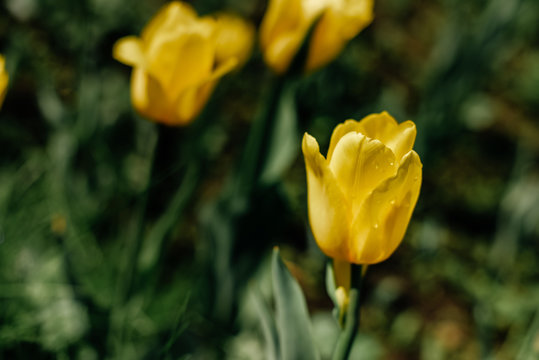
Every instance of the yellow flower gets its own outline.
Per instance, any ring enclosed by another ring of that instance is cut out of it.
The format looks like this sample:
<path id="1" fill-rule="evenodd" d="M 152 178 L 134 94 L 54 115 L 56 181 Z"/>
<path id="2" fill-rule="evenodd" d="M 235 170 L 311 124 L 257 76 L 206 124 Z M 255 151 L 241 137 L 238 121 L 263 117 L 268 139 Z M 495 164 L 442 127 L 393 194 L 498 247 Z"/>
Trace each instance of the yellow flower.
<path id="1" fill-rule="evenodd" d="M 143 30 L 140 37 L 130 36 L 118 40 L 114 46 L 113 53 L 114 58 L 123 63 L 133 67 L 131 82 L 131 99 L 136 110 L 152 120 L 169 125 L 184 125 L 192 121 L 203 108 L 220 77 L 229 72 L 248 58 L 253 41 L 254 31 L 251 25 L 236 17 L 222 14 L 214 16 L 198 17 L 194 9 L 187 3 L 173 1 L 164 6 Z"/>
<path id="2" fill-rule="evenodd" d="M 251 54 L 255 31 L 254 27 L 249 23 L 238 17 L 230 14 L 222 13 L 216 14 L 216 62 L 221 63 L 225 62 L 229 59 L 236 58 L 239 64 L 245 63 Z"/>
<path id="3" fill-rule="evenodd" d="M 338 276 L 345 276 L 340 263 L 373 264 L 387 259 L 395 250 L 403 238 L 419 195 L 422 176 L 422 166 L 418 154 L 412 150 L 416 135 L 416 128 L 414 122 L 408 121 L 398 124 L 387 112 L 373 114 L 360 121 L 349 120 L 337 126 L 332 134 L 327 159 L 320 154 L 318 143 L 313 137 L 306 133 L 303 139 L 302 148 L 305 159 L 307 176 L 309 218 L 313 234 L 322 251 L 335 260 L 337 284 L 346 286 L 346 281 L 339 280 Z"/>
<path id="4" fill-rule="evenodd" d="M 266 63 L 278 73 L 284 73 L 288 68 L 291 62 L 301 46 L 309 30 L 316 20 L 319 20 L 314 29 L 310 40 L 307 58 L 306 70 L 311 71 L 324 66 L 338 56 L 346 44 L 364 28 L 372 22 L 373 16 L 373 0 L 271 0 L 261 26 L 260 41 Z"/>
<path id="5" fill-rule="evenodd" d="M 0 55 L 0 108 L 1 108 L 7 91 L 7 87 L 9 80 L 9 76 L 5 69 L 5 60 L 4 56 Z"/>

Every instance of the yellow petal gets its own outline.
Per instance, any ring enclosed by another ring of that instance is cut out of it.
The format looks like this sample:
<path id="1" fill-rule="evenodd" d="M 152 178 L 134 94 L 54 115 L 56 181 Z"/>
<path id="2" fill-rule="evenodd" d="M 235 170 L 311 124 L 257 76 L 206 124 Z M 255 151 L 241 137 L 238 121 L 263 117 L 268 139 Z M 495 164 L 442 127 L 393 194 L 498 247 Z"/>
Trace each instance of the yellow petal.
<path id="1" fill-rule="evenodd" d="M 195 86 L 206 80 L 211 74 L 214 63 L 214 58 L 215 50 L 210 40 L 198 34 L 191 34 L 185 38 L 181 47 L 176 49 L 177 53 L 171 65 L 164 74 L 168 75 L 167 90 L 171 92 L 172 97 L 190 87 Z"/>
<path id="2" fill-rule="evenodd" d="M 327 159 L 330 163 L 336 146 L 342 137 L 348 133 L 353 132 L 359 132 L 360 127 L 358 121 L 350 119 L 336 126 L 332 134 L 328 151 Z"/>
<path id="3" fill-rule="evenodd" d="M 161 8 L 145 27 L 141 35 L 142 40 L 146 45 L 148 50 L 152 51 L 152 41 L 156 38 L 158 33 L 176 34 L 178 31 L 182 31 L 196 22 L 198 18 L 194 9 L 188 3 L 176 1 L 172 1 Z"/>
<path id="4" fill-rule="evenodd" d="M 284 33 L 293 31 L 298 28 L 299 24 L 301 21 L 301 0 L 270 0 L 268 7 L 266 11 L 260 27 L 260 43 L 263 50 L 265 51 L 270 45 L 274 41 Z"/>
<path id="5" fill-rule="evenodd" d="M 198 87 L 194 87 L 186 90 L 180 95 L 177 101 L 177 111 L 176 113 L 179 124 L 184 124 L 188 122 L 196 116 L 198 112 L 197 103 Z"/>
<path id="6" fill-rule="evenodd" d="M 207 82 L 200 86 L 190 88 L 184 91 L 176 103 L 176 117 L 177 115 L 176 125 L 184 125 L 192 121 L 201 111 L 208 99 L 216 83 L 215 81 L 211 82 Z"/>
<path id="7" fill-rule="evenodd" d="M 353 262 L 359 264 L 372 264 L 380 262 L 388 258 L 395 250 L 403 239 L 406 230 L 419 195 L 422 176 L 422 166 L 418 154 L 411 150 L 404 158 L 395 177 L 390 178 L 380 185 L 364 202 L 354 221 L 352 229 L 352 235 L 350 239 L 353 256 Z"/>
<path id="8" fill-rule="evenodd" d="M 340 20 L 339 32 L 342 38 L 349 40 L 356 36 L 356 35 L 373 21 L 373 14 L 374 0 L 349 0 L 347 1 L 340 1 L 332 2 L 329 10 L 333 15 L 336 18 Z"/>
<path id="9" fill-rule="evenodd" d="M 327 6 L 328 0 L 292 0 L 288 1 L 278 0 L 272 0 L 262 22 L 260 34 L 260 41 L 266 63 L 278 73 L 284 73 L 289 66 L 292 60 L 298 51 L 309 29 L 315 20 Z"/>
<path id="10" fill-rule="evenodd" d="M 337 22 L 329 13 L 325 13 L 320 20 L 313 32 L 308 53 L 306 67 L 306 71 L 312 71 L 322 67 L 337 57 L 344 47 L 347 41 L 340 36 L 337 26 L 340 26 Z"/>
<path id="11" fill-rule="evenodd" d="M 283 74 L 288 68 L 293 58 L 301 45 L 305 34 L 301 32 L 291 32 L 282 35 L 271 43 L 263 54 L 265 62 L 278 74 Z"/>
<path id="12" fill-rule="evenodd" d="M 7 90 L 7 88 L 9 80 L 9 76 L 7 72 L 5 70 L 5 59 L 1 54 L 0 57 L 0 107 L 1 109 Z"/>
<path id="13" fill-rule="evenodd" d="M 219 64 L 213 71 L 213 72 L 206 81 L 213 81 L 218 79 L 231 71 L 238 66 L 238 60 L 235 58 L 229 58 L 228 60 Z"/>
<path id="14" fill-rule="evenodd" d="M 377 139 L 393 150 L 398 161 L 399 160 L 412 149 L 416 135 L 416 125 L 411 121 L 406 121 L 398 124 L 394 118 L 386 112 L 381 112 L 383 113 L 370 115 L 361 120 L 356 130 L 361 132 L 370 138 Z"/>
<path id="15" fill-rule="evenodd" d="M 311 39 L 307 61 L 306 70 L 311 71 L 324 66 L 338 56 L 348 42 L 354 37 L 364 28 L 372 22 L 373 14 L 372 15 L 373 4 L 373 0 L 341 0 L 328 2 L 328 8 L 324 13 L 317 25 L 314 31 Z"/>
<path id="16" fill-rule="evenodd" d="M 332 158 L 329 162 L 329 166 L 334 176 L 342 191 L 346 196 L 349 203 L 352 204 L 352 210 L 354 215 L 363 201 L 381 182 L 395 174 L 397 170 L 397 166 L 393 152 L 378 140 L 371 139 L 360 133 L 354 132 L 349 132 L 342 137 L 338 142 L 334 150 Z"/>
<path id="17" fill-rule="evenodd" d="M 216 32 L 216 62 L 221 63 L 225 62 L 232 58 L 236 58 L 238 63 L 242 64 L 247 60 L 251 53 L 254 37 L 255 30 L 252 24 L 249 23 L 239 17 L 228 14 L 218 14 L 216 17 L 217 21 Z"/>
<path id="18" fill-rule="evenodd" d="M 302 144 L 302 150 L 304 155 L 306 167 L 308 192 L 308 205 L 309 219 L 314 237 L 321 250 L 327 255 L 331 257 L 343 260 L 348 260 L 348 236 L 351 217 L 351 213 L 343 194 L 327 164 L 326 160 L 320 153 L 317 141 L 310 134 L 305 133 Z"/>
<path id="19" fill-rule="evenodd" d="M 131 97 L 133 105 L 138 112 L 149 119 L 158 122 L 174 126 L 175 120 L 174 110 L 165 93 L 158 82 L 149 75 L 141 68 L 134 68 L 132 73 L 131 84 Z"/>
<path id="20" fill-rule="evenodd" d="M 146 65 L 148 73 L 162 84 L 163 89 L 168 92 L 171 98 L 178 96 L 183 89 L 194 84 L 192 78 L 200 78 L 200 71 L 204 69 L 204 76 L 210 72 L 214 64 L 213 36 L 215 27 L 215 20 L 210 17 L 198 18 L 196 13 L 189 4 L 181 2 L 172 2 L 163 7 L 144 29 L 142 33 L 142 41 L 146 58 Z M 182 76 L 177 77 L 178 68 Z M 193 61 L 195 57 L 199 57 L 199 61 Z"/>
<path id="21" fill-rule="evenodd" d="M 195 118 L 200 112 L 206 103 L 217 83 L 218 79 L 236 67 L 238 63 L 236 58 L 232 58 L 227 61 L 216 68 L 212 74 L 198 83 L 186 89 L 176 97 L 175 101 L 176 105 L 176 116 L 175 125 L 185 125 Z"/>
<path id="22" fill-rule="evenodd" d="M 113 57 L 117 60 L 127 65 L 134 66 L 144 66 L 145 63 L 141 40 L 135 36 L 128 36 L 120 39 L 114 44 L 113 49 Z"/>

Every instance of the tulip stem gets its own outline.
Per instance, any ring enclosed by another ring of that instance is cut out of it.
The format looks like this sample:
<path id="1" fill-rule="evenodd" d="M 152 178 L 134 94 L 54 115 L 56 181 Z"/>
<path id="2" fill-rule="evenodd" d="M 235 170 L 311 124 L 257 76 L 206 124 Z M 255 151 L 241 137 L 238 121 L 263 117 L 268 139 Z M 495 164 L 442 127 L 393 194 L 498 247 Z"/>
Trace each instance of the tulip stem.
<path id="1" fill-rule="evenodd" d="M 241 165 L 239 184 L 237 189 L 240 193 L 247 194 L 258 182 L 268 150 L 268 144 L 273 133 L 273 128 L 275 121 L 276 114 L 283 90 L 289 79 L 285 76 L 281 76 L 276 78 L 270 89 L 265 107 L 260 115 L 256 117 L 249 133 L 247 142 Z"/>
<path id="2" fill-rule="evenodd" d="M 345 326 L 338 339 L 335 351 L 332 360 L 344 360 L 348 359 L 357 333 L 359 328 L 360 320 L 360 302 L 361 288 L 364 276 L 364 268 L 359 265 L 352 264 L 351 275 L 351 286 L 349 296 L 348 308 L 346 312 Z"/>
<path id="3" fill-rule="evenodd" d="M 158 150 L 162 130 L 163 126 L 157 126 L 157 129 L 154 141 L 149 146 L 149 167 L 147 181 L 144 191 L 140 195 L 138 205 L 134 215 L 132 235 L 128 237 L 128 241 L 126 245 L 125 258 L 122 268 L 119 273 L 119 277 L 115 297 L 109 317 L 109 328 L 108 346 L 114 349 L 122 348 L 126 334 L 125 327 L 128 319 L 123 317 L 118 316 L 129 301 L 133 291 L 135 280 L 138 260 L 144 236 L 143 235 L 148 205 L 149 193 L 151 187 L 155 176 L 155 161 Z"/>

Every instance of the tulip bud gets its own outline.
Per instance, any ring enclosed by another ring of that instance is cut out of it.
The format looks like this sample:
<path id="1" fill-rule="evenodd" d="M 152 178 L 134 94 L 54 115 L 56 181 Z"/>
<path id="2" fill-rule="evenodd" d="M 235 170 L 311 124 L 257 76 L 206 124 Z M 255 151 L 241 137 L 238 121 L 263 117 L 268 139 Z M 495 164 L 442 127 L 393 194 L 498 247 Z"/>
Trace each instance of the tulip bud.
<path id="1" fill-rule="evenodd" d="M 308 205 L 309 219 L 315 240 L 324 253 L 338 261 L 359 264 L 374 264 L 387 259 L 396 249 L 403 238 L 419 195 L 422 176 L 422 165 L 416 152 L 412 150 L 416 135 L 416 128 L 414 122 L 408 121 L 399 124 L 387 113 L 369 115 L 361 121 L 349 120 L 337 126 L 332 135 L 326 160 L 320 153 L 317 141 L 307 133 L 304 135 L 302 147 L 306 165 L 308 192 Z"/>
<path id="2" fill-rule="evenodd" d="M 9 76 L 5 69 L 5 60 L 4 56 L 0 55 L 0 108 L 1 108 L 7 91 L 7 87 L 9 80 Z"/>
<path id="3" fill-rule="evenodd" d="M 164 6 L 143 30 L 140 37 L 130 36 L 118 40 L 114 46 L 113 53 L 114 58 L 123 63 L 133 67 L 131 83 L 131 96 L 132 102 L 137 111 L 151 120 L 169 125 L 184 125 L 190 123 L 199 113 L 207 101 L 219 78 L 236 67 L 248 57 L 253 39 L 253 28 L 243 20 L 229 15 L 198 17 L 194 9 L 187 3 L 173 1 Z"/>
<path id="4" fill-rule="evenodd" d="M 271 0 L 262 22 L 260 39 L 265 61 L 275 72 L 282 74 L 286 71 L 300 48 L 311 28 L 315 23 L 311 38 L 309 40 L 309 47 L 305 67 L 306 71 L 312 71 L 324 66 L 337 57 L 347 43 L 363 29 L 371 23 L 373 18 L 373 0 Z"/>

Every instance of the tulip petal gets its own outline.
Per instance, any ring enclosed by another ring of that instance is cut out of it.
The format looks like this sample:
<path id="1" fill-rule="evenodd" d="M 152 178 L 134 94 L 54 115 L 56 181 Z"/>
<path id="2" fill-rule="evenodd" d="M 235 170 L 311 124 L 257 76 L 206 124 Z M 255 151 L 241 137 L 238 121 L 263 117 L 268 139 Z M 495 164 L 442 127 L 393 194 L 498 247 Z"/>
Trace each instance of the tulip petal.
<path id="1" fill-rule="evenodd" d="M 330 163 L 336 146 L 339 141 L 342 137 L 348 133 L 353 132 L 360 132 L 361 127 L 359 126 L 359 122 L 352 119 L 350 119 L 336 126 L 332 134 L 330 141 L 329 150 L 328 148 L 327 159 Z"/>
<path id="2" fill-rule="evenodd" d="M 324 253 L 331 257 L 343 260 L 348 261 L 348 238 L 351 213 L 347 202 L 332 173 L 327 164 L 326 160 L 320 153 L 317 141 L 310 135 L 305 133 L 302 144 L 302 150 L 304 155 L 306 167 L 308 192 L 308 209 L 311 228 L 316 241 Z"/>
<path id="3" fill-rule="evenodd" d="M 373 14 L 374 0 L 351 0 L 353 1 L 339 2 L 332 2 L 332 6 L 330 7 L 329 12 L 336 19 L 335 21 L 339 24 L 335 28 L 339 30 L 340 36 L 344 39 L 349 40 L 356 36 L 356 35 L 373 21 Z"/>
<path id="4" fill-rule="evenodd" d="M 298 51 L 311 26 L 315 20 L 327 6 L 328 0 L 291 0 L 287 1 L 279 0 L 272 0 L 262 22 L 260 33 L 260 40 L 263 51 L 265 61 L 278 73 L 284 73 L 289 66 L 292 60 Z"/>
<path id="5" fill-rule="evenodd" d="M 307 71 L 312 71 L 325 65 L 337 57 L 343 49 L 349 40 L 356 36 L 360 31 L 372 22 L 373 14 L 373 0 L 354 0 L 352 1 L 334 1 L 328 2 L 328 7 L 314 30 L 310 45 L 306 68 Z"/>
<path id="6" fill-rule="evenodd" d="M 251 53 L 255 31 L 253 25 L 236 16 L 222 13 L 216 16 L 216 32 L 217 36 L 215 41 L 216 45 L 216 62 L 219 64 L 227 61 L 232 58 L 236 58 L 239 63 L 243 63 L 247 60 Z"/>
<path id="7" fill-rule="evenodd" d="M 1 108 L 7 91 L 7 87 L 9 82 L 9 76 L 7 72 L 5 70 L 5 59 L 1 54 L 0 57 L 0 108 Z"/>
<path id="8" fill-rule="evenodd" d="M 175 56 L 174 70 L 170 75 L 169 82 L 172 94 L 177 94 L 184 89 L 197 84 L 209 77 L 212 71 L 214 64 L 214 54 L 215 50 L 212 43 L 206 38 L 197 34 L 193 34 L 186 39 L 181 48 L 176 50 L 182 56 Z"/>
<path id="9" fill-rule="evenodd" d="M 145 63 L 144 58 L 144 54 L 141 41 L 138 37 L 134 36 L 128 36 L 120 39 L 114 44 L 113 49 L 113 57 L 117 60 L 127 65 L 134 66 L 144 66 Z"/>
<path id="10" fill-rule="evenodd" d="M 239 60 L 236 58 L 229 58 L 224 62 L 220 64 L 214 69 L 212 74 L 208 77 L 207 81 L 213 81 L 218 79 L 231 71 L 239 65 Z"/>
<path id="11" fill-rule="evenodd" d="M 360 133 L 354 132 L 349 132 L 340 139 L 336 146 L 329 164 L 331 170 L 343 193 L 347 196 L 348 202 L 352 204 L 353 215 L 359 210 L 359 207 L 363 201 L 381 182 L 395 174 L 397 170 L 397 166 L 393 152 L 378 140 L 371 139 Z"/>
<path id="12" fill-rule="evenodd" d="M 131 98 L 133 105 L 138 112 L 144 116 L 154 121 L 170 125 L 174 125 L 175 121 L 174 111 L 165 93 L 159 83 L 148 74 L 141 68 L 134 68 L 132 73 L 131 84 Z"/>
<path id="13" fill-rule="evenodd" d="M 205 75 L 209 74 L 214 64 L 214 49 L 212 44 L 216 21 L 211 17 L 198 18 L 196 13 L 190 5 L 183 2 L 174 1 L 163 7 L 144 29 L 141 35 L 146 56 L 147 70 L 153 77 L 159 81 L 171 99 L 177 97 L 181 91 L 195 83 L 194 79 L 200 79 L 201 71 Z M 178 72 L 183 74 L 179 77 Z"/>
<path id="14" fill-rule="evenodd" d="M 337 57 L 344 47 L 348 40 L 340 36 L 337 26 L 340 26 L 340 22 L 336 19 L 326 12 L 321 18 L 316 27 L 311 38 L 307 60 L 306 69 L 308 71 L 312 71 L 322 67 L 330 62 Z"/>
<path id="15" fill-rule="evenodd" d="M 358 131 L 373 139 L 377 139 L 393 150 L 398 161 L 399 160 L 412 149 L 416 135 L 416 129 L 415 124 L 411 121 L 406 121 L 398 124 L 394 118 L 385 111 L 379 114 L 373 114 L 366 117 L 359 122 Z"/>
<path id="16" fill-rule="evenodd" d="M 145 27 L 142 32 L 141 37 L 146 44 L 148 45 L 147 50 L 152 48 L 151 43 L 157 33 L 163 33 L 176 34 L 196 22 L 197 18 L 197 14 L 190 4 L 184 2 L 172 1 L 161 8 Z"/>
<path id="17" fill-rule="evenodd" d="M 176 114 L 177 118 L 175 122 L 178 125 L 182 125 L 186 124 L 199 114 L 202 109 L 203 108 L 216 85 L 218 79 L 235 68 L 238 64 L 237 58 L 231 58 L 214 70 L 212 74 L 197 84 L 184 90 L 176 99 Z"/>
<path id="18" fill-rule="evenodd" d="M 297 31 L 284 34 L 277 38 L 268 46 L 263 54 L 266 62 L 273 70 L 279 74 L 284 73 L 288 68 L 293 58 L 298 50 L 305 35 L 306 34 L 302 32 Z"/>
<path id="19" fill-rule="evenodd" d="M 284 33 L 292 31 L 298 27 L 301 17 L 301 0 L 273 0 L 270 1 L 260 28 L 260 41 L 262 49 L 267 49 L 273 41 Z"/>
<path id="20" fill-rule="evenodd" d="M 364 202 L 354 221 L 352 228 L 353 238 L 350 239 L 354 262 L 358 264 L 372 264 L 380 262 L 388 258 L 395 250 L 403 239 L 406 230 L 419 195 L 422 175 L 422 165 L 416 151 L 410 151 L 403 159 L 396 175 L 382 183 Z"/>
<path id="21" fill-rule="evenodd" d="M 191 33 L 173 37 L 168 33 L 160 32 L 155 35 L 153 43 L 155 47 L 151 56 L 148 60 L 148 72 L 161 83 L 165 91 L 169 94 L 170 98 L 175 98 L 187 88 L 195 85 L 202 80 L 206 79 L 210 74 L 214 64 L 214 48 L 209 37 L 199 33 Z"/>
<path id="22" fill-rule="evenodd" d="M 216 80 L 212 82 L 206 82 L 200 86 L 193 87 L 185 90 L 178 98 L 176 102 L 177 107 L 176 112 L 176 125 L 183 125 L 188 123 L 199 114 L 207 101 L 216 84 Z"/>

